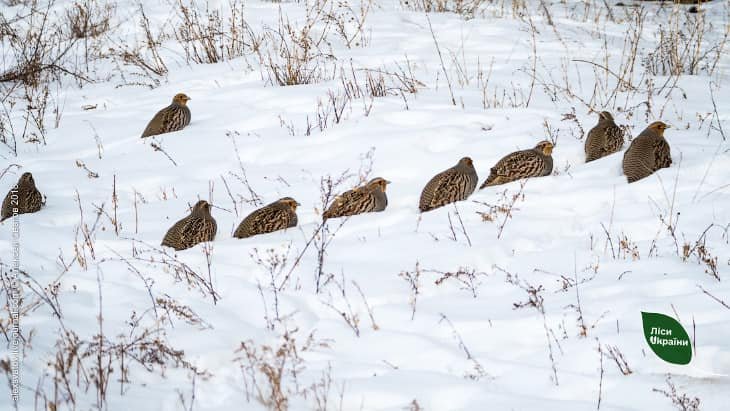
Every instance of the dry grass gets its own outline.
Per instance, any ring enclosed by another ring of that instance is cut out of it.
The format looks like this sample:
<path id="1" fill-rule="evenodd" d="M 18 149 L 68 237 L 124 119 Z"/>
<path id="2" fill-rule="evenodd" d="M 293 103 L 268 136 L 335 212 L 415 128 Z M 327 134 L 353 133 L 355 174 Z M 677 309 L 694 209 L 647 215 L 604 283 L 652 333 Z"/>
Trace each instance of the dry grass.
<path id="1" fill-rule="evenodd" d="M 178 0 L 175 5 L 179 20 L 175 30 L 174 37 L 184 50 L 188 62 L 203 64 L 216 63 L 243 56 L 249 48 L 250 28 L 244 18 L 244 3 L 239 0 L 229 0 L 225 7 L 215 8 L 207 1 L 202 5 L 194 0 Z"/>
<path id="2" fill-rule="evenodd" d="M 395 62 L 396 69 L 391 70 L 383 69 L 355 68 L 351 62 L 349 67 L 340 67 L 338 79 L 341 87 L 328 90 L 325 96 L 319 98 L 314 112 L 306 117 L 305 124 L 301 127 L 297 127 L 293 122 L 280 118 L 280 124 L 292 136 L 300 135 L 309 136 L 316 132 L 321 132 L 338 124 L 348 119 L 353 112 L 353 106 L 361 106 L 363 116 L 369 116 L 373 107 L 375 99 L 390 96 L 400 96 L 405 103 L 405 108 L 408 108 L 408 96 L 417 92 L 425 85 L 413 76 L 413 67 L 407 59 L 405 66 Z"/>
<path id="3" fill-rule="evenodd" d="M 514 212 L 520 210 L 516 206 L 518 202 L 525 202 L 525 197 L 524 190 L 528 180 L 524 179 L 519 182 L 519 189 L 515 192 L 511 192 L 506 188 L 500 192 L 499 198 L 496 204 L 476 201 L 476 203 L 484 205 L 489 208 L 485 211 L 477 211 L 477 214 L 481 216 L 483 222 L 499 222 L 497 233 L 497 239 L 501 238 L 508 221 L 514 217 Z M 501 214 L 501 223 L 499 221 Z"/>
<path id="4" fill-rule="evenodd" d="M 285 411 L 289 409 L 289 398 L 293 396 L 301 396 L 306 398 L 307 394 L 311 392 L 309 388 L 304 388 L 299 385 L 298 377 L 305 368 L 305 362 L 301 355 L 320 348 L 329 348 L 328 342 L 316 339 L 313 332 L 308 335 L 303 342 L 299 342 L 297 338 L 298 329 L 286 331 L 280 338 L 280 342 L 275 346 L 263 344 L 259 345 L 251 340 L 241 342 L 240 347 L 236 350 L 237 356 L 235 362 L 239 365 L 243 379 L 247 402 L 255 400 L 268 410 L 275 411 Z M 317 391 L 320 404 L 327 402 L 322 399 L 322 386 L 315 384 L 312 389 Z M 325 395 L 329 390 L 324 390 Z"/>
<path id="5" fill-rule="evenodd" d="M 72 261 L 66 261 L 61 253 L 57 261 L 60 273 L 52 282 L 45 284 L 26 271 L 18 272 L 18 282 L 23 288 L 17 292 L 21 296 L 18 302 L 21 317 L 32 311 L 36 315 L 45 310 L 50 313 L 57 326 L 52 338 L 57 338 L 46 367 L 33 387 L 26 385 L 39 408 L 52 410 L 83 408 L 87 403 L 98 409 L 106 409 L 108 398 L 116 386 L 120 395 L 125 395 L 136 382 L 147 378 L 144 374 L 150 373 L 164 376 L 170 367 L 185 369 L 195 377 L 207 378 L 211 375 L 189 361 L 182 350 L 174 348 L 167 336 L 168 326 L 172 328 L 177 320 L 197 329 L 207 329 L 211 326 L 190 307 L 165 294 L 159 294 L 153 287 L 154 282 L 126 259 L 118 255 L 120 259 L 100 259 L 95 241 L 97 232 L 103 225 L 100 217 L 116 218 L 106 212 L 103 204 L 87 217 L 80 197 L 77 193 L 80 220 L 76 230 L 76 238 L 73 245 L 74 255 Z M 116 264 L 122 263 L 143 282 L 150 298 L 149 307 L 135 307 L 127 318 L 107 318 L 103 296 L 102 266 L 109 263 Z M 96 313 L 89 317 L 95 319 L 94 326 L 82 333 L 65 317 L 65 309 L 61 304 L 64 292 L 72 289 L 62 277 L 75 269 L 77 274 L 83 271 L 97 272 Z M 10 296 L 16 294 L 13 290 L 14 279 L 3 273 L 1 294 L 6 298 L 6 306 L 10 307 Z M 28 326 L 21 336 L 21 355 L 25 356 L 32 348 L 31 341 L 36 331 Z M 4 333 L 9 325 L 0 320 L 0 328 Z M 122 229 L 113 220 L 114 229 Z M 112 193 L 116 195 L 115 186 Z"/>
<path id="6" fill-rule="evenodd" d="M 602 352 L 602 355 L 612 360 L 615 364 L 621 373 L 625 376 L 631 375 L 633 372 L 628 363 L 624 355 L 617 346 L 605 346 L 605 351 Z"/>
<path id="7" fill-rule="evenodd" d="M 84 335 L 74 330 L 67 321 L 60 303 L 64 289 L 61 285 L 61 279 L 70 267 L 66 267 L 55 282 L 46 285 L 40 284 L 31 274 L 20 272 L 20 280 L 28 293 L 21 293 L 20 316 L 43 309 L 49 309 L 57 323 L 56 340 L 53 351 L 48 359 L 45 372 L 40 374 L 35 386 L 24 385 L 31 391 L 35 403 L 45 410 L 72 409 L 91 403 L 98 409 L 106 409 L 108 397 L 116 385 L 120 395 L 125 395 L 133 385 L 136 377 L 146 373 L 154 373 L 164 376 L 169 367 L 188 369 L 194 376 L 206 378 L 210 376 L 208 372 L 198 368 L 186 358 L 184 352 L 173 347 L 167 336 L 167 325 L 173 326 L 173 320 L 179 320 L 198 328 L 209 328 L 208 324 L 189 307 L 164 294 L 153 299 L 149 309 L 133 310 L 127 319 L 123 319 L 120 323 L 108 321 L 105 315 L 102 291 L 101 269 L 97 269 L 97 310 L 95 317 L 96 329 Z M 31 340 L 35 331 L 31 328 L 21 335 L 21 355 L 26 356 L 32 347 Z M 6 297 L 10 295 L 8 277 L 3 275 L 3 290 Z M 120 332 L 112 337 L 107 332 L 117 327 Z"/>
<path id="8" fill-rule="evenodd" d="M 365 47 L 369 44 L 370 40 L 365 24 L 367 16 L 373 5 L 373 0 L 366 0 L 359 2 L 359 7 L 355 8 L 346 0 L 333 1 L 324 0 L 322 8 L 327 10 L 324 15 L 324 19 L 330 22 L 334 27 L 337 34 L 347 48 L 358 47 Z"/>
<path id="9" fill-rule="evenodd" d="M 330 27 L 329 23 L 325 22 L 324 27 L 314 28 L 323 18 L 323 10 L 315 8 L 311 13 L 307 13 L 307 20 L 300 25 L 293 23 L 285 16 L 280 14 L 277 27 L 265 27 L 254 50 L 259 60 L 266 80 L 273 85 L 287 86 L 317 83 L 334 79 L 336 75 L 336 59 L 331 50 L 327 41 L 327 37 Z"/>
<path id="10" fill-rule="evenodd" d="M 0 83 L 18 83 L 31 88 L 39 88 L 44 84 L 59 80 L 63 76 L 70 76 L 82 82 L 86 82 L 90 80 L 74 59 L 72 52 L 77 39 L 69 37 L 61 25 L 55 23 L 51 12 L 54 2 L 43 5 L 33 0 L 28 14 L 18 16 L 10 23 L 5 16 L 0 17 L 0 25 L 10 31 L 3 36 L 9 43 L 8 51 L 3 50 L 3 58 L 10 62 L 0 74 Z"/>
<path id="11" fill-rule="evenodd" d="M 55 352 L 49 364 L 51 378 L 49 382 L 42 377 L 37 385 L 34 394 L 36 403 L 43 404 L 44 409 L 61 409 L 64 405 L 74 409 L 88 392 L 93 393 L 95 406 L 101 409 L 106 408 L 107 400 L 112 383 L 117 383 L 121 394 L 125 393 L 133 382 L 132 377 L 134 370 L 164 374 L 167 367 L 180 367 L 190 370 L 196 375 L 206 377 L 210 374 L 197 368 L 185 358 L 185 353 L 172 347 L 162 326 L 162 318 L 152 324 L 142 325 L 144 321 L 133 313 L 129 321 L 130 329 L 112 340 L 104 333 L 103 316 L 98 317 L 100 332 L 84 339 L 72 330 L 63 330 L 55 345 Z"/>
<path id="12" fill-rule="evenodd" d="M 434 12 L 439 13 L 454 13 L 466 18 L 474 18 L 480 9 L 486 2 L 485 0 L 401 0 L 401 5 L 404 9 L 414 11 L 420 11 L 430 13 Z"/>
<path id="13" fill-rule="evenodd" d="M 8 147 L 13 153 L 17 153 L 18 143 L 45 144 L 50 113 L 54 113 L 54 126 L 58 127 L 62 114 L 62 109 L 57 105 L 54 92 L 58 92 L 62 79 L 71 79 L 80 85 L 90 82 L 91 78 L 87 71 L 88 62 L 99 57 L 89 53 L 85 54 L 86 61 L 80 61 L 76 54 L 76 46 L 79 39 L 69 35 L 66 29 L 55 20 L 52 12 L 54 1 L 43 4 L 35 0 L 28 3 L 13 16 L 0 14 L 0 39 L 5 45 L 0 53 L 4 62 L 0 77 L 0 86 L 3 96 L 0 100 L 0 141 Z M 22 113 L 20 121 L 13 114 L 18 112 Z"/>
<path id="14" fill-rule="evenodd" d="M 704 13 L 688 13 L 681 8 L 674 8 L 660 26 L 657 34 L 658 38 L 656 48 L 648 53 L 644 58 L 643 63 L 647 70 L 653 75 L 667 76 L 671 75 L 676 76 L 684 74 L 695 75 L 702 73 L 711 76 L 715 71 L 726 45 L 730 31 L 725 29 L 721 38 L 715 42 L 710 42 L 707 37 L 714 32 L 722 32 L 723 27 L 716 27 L 707 21 Z"/>
<path id="15" fill-rule="evenodd" d="M 718 257 L 712 253 L 707 244 L 707 236 L 709 231 L 716 227 L 723 228 L 712 224 L 701 233 L 697 240 L 693 241 L 685 241 L 682 247 L 681 256 L 684 262 L 693 257 L 695 258 L 698 264 L 704 264 L 705 268 L 705 273 L 711 276 L 718 281 L 721 281 L 718 265 Z"/>
<path id="16" fill-rule="evenodd" d="M 411 321 L 415 318 L 417 307 L 418 298 L 421 293 L 421 280 L 420 280 L 422 273 L 419 262 L 416 261 L 414 271 L 402 271 L 397 275 L 401 278 L 408 284 L 409 292 L 409 305 L 411 309 Z"/>
<path id="17" fill-rule="evenodd" d="M 532 307 L 541 315 L 543 322 L 543 328 L 545 333 L 548 351 L 547 354 L 551 364 L 552 374 L 551 378 L 555 386 L 559 386 L 559 381 L 553 346 L 551 338 L 552 329 L 548 327 L 545 304 L 545 299 L 543 295 L 545 288 L 541 285 L 536 286 L 525 280 L 521 279 L 518 274 L 510 272 L 500 267 L 495 265 L 494 268 L 505 275 L 505 281 L 517 287 L 526 293 L 528 300 L 513 302 L 513 310 Z"/>
<path id="18" fill-rule="evenodd" d="M 282 321 L 286 316 L 280 312 L 280 294 L 287 289 L 291 277 L 292 271 L 285 271 L 289 264 L 288 259 L 291 249 L 291 243 L 280 250 L 272 249 L 267 249 L 264 254 L 260 253 L 257 248 L 253 248 L 250 256 L 254 263 L 261 268 L 266 274 L 263 281 L 257 279 L 257 287 L 263 303 L 264 311 L 264 319 L 269 330 L 274 330 Z"/>
<path id="19" fill-rule="evenodd" d="M 114 12 L 114 5 L 108 3 L 100 4 L 95 1 L 85 0 L 81 2 L 75 2 L 70 8 L 66 10 L 66 23 L 72 37 L 80 39 L 98 37 L 107 32 L 110 27 L 110 21 Z"/>
<path id="20" fill-rule="evenodd" d="M 332 81 L 332 88 L 319 98 L 302 134 L 306 135 L 343 123 L 361 106 L 367 117 L 376 98 L 401 96 L 408 110 L 408 97 L 424 86 L 408 58 L 392 67 L 357 67 L 333 54 L 333 41 L 349 49 L 370 45 L 370 34 L 366 22 L 374 2 L 364 1 L 354 8 L 348 1 L 317 0 L 306 4 L 306 18 L 296 22 L 283 13 L 273 25 L 255 29 L 244 19 L 244 2 L 233 0 L 224 3 L 175 0 L 175 18 L 168 24 L 151 23 L 141 6 L 135 19 L 140 28 L 138 40 L 114 45 L 109 55 L 100 55 L 95 45 L 86 52 L 83 65 L 75 57 L 79 44 L 103 39 L 116 42 L 111 36 L 114 7 L 89 0 L 79 0 L 63 12 L 63 24 L 52 24 L 48 7 L 35 0 L 5 0 L 6 5 L 27 5 L 28 14 L 16 20 L 0 15 L 0 38 L 6 45 L 0 83 L 9 92 L 0 109 L 0 141 L 17 153 L 18 142 L 44 143 L 52 112 L 58 125 L 61 110 L 54 106 L 53 94 L 68 78 L 81 85 L 92 81 L 89 60 L 112 57 L 125 85 L 159 86 L 172 65 L 164 43 L 172 41 L 179 45 L 186 64 L 214 64 L 238 58 L 255 59 L 263 80 L 274 86 L 306 85 Z M 656 104 L 662 94 L 669 103 L 679 77 L 685 75 L 716 75 L 729 32 L 709 23 L 704 14 L 687 14 L 676 8 L 658 15 L 664 20 L 658 30 L 656 47 L 644 52 L 649 24 L 658 22 L 644 7 L 618 9 L 604 1 L 581 2 L 559 16 L 547 2 L 463 0 L 400 0 L 403 9 L 429 13 L 455 13 L 466 19 L 481 16 L 487 7 L 494 13 L 519 19 L 530 36 L 523 45 L 530 53 L 526 65 L 518 69 L 530 81 L 527 88 L 518 81 L 496 85 L 490 81 L 494 60 L 470 73 L 464 54 L 444 48 L 444 55 L 432 29 L 443 74 L 449 82 L 451 102 L 457 104 L 452 86 L 479 88 L 483 109 L 528 107 L 541 92 L 557 105 L 567 102 L 572 109 L 562 117 L 576 128 L 570 132 L 580 141 L 585 134 L 576 105 L 590 112 L 605 108 L 620 110 L 625 118 L 642 115 L 648 120 L 665 110 Z M 151 269 L 168 274 L 173 280 L 215 302 L 218 298 L 210 272 L 212 249 L 203 248 L 209 266 L 207 276 L 160 248 L 132 242 L 132 258 L 117 258 L 144 281 L 152 304 L 143 314 L 132 313 L 128 319 L 129 328 L 114 338 L 107 335 L 99 286 L 98 330 L 84 336 L 62 324 L 47 370 L 34 391 L 39 407 L 49 409 L 81 407 L 83 395 L 94 395 L 93 406 L 104 410 L 109 391 L 118 384 L 121 394 L 127 393 L 135 372 L 163 375 L 168 367 L 188 369 L 195 375 L 206 375 L 170 344 L 165 327 L 175 320 L 196 328 L 211 327 L 201 316 L 168 295 L 155 293 L 143 270 Z M 300 385 L 297 379 L 306 365 L 302 355 L 328 345 L 310 334 L 300 342 L 295 330 L 287 330 L 274 345 L 251 341 L 241 342 L 236 360 L 242 373 L 247 398 L 271 410 L 287 410 L 294 395 L 312 401 L 316 410 L 331 409 L 332 376 L 328 370 L 313 385 Z M 379 329 L 360 285 L 326 270 L 327 249 L 345 220 L 337 228 L 318 226 L 297 258 L 291 261 L 289 245 L 281 250 L 252 251 L 251 258 L 266 274 L 259 284 L 268 330 L 279 331 L 288 315 L 280 310 L 280 293 L 288 289 L 295 269 L 310 243 L 315 245 L 317 262 L 312 281 L 317 292 L 332 291 L 327 305 L 339 315 L 356 336 L 362 335 L 364 310 L 351 303 L 348 292 L 357 289 L 375 331 Z M 606 45 L 592 61 L 563 59 L 558 67 L 548 67 L 537 55 L 542 40 L 552 31 L 560 42 L 563 17 L 595 23 L 594 37 Z M 113 211 L 106 211 L 103 205 L 85 216 L 78 196 L 80 220 L 74 231 L 72 262 L 60 261 L 65 273 L 72 267 L 88 272 L 111 260 L 100 260 L 94 239 L 102 217 L 107 215 L 117 234 L 125 228 L 117 221 L 116 184 L 113 190 Z M 483 273 L 465 266 L 453 271 L 422 270 L 417 261 L 414 268 L 398 275 L 407 285 L 412 320 L 415 316 L 424 273 L 438 274 L 437 285 L 452 283 L 476 298 Z M 514 309 L 533 308 L 542 319 L 554 383 L 558 383 L 553 341 L 546 317 L 545 290 L 503 270 L 509 283 L 521 290 L 522 300 L 512 304 Z M 29 290 L 21 317 L 45 305 L 59 321 L 64 315 L 60 303 L 61 281 L 41 284 L 24 272 L 24 286 Z M 515 192 L 503 191 L 479 216 L 498 225 L 498 239 L 524 199 L 524 181 Z M 718 259 L 702 234 L 696 241 L 685 241 L 676 251 L 684 261 L 694 260 L 719 282 Z M 638 245 L 623 233 L 614 239 L 604 227 L 613 259 L 639 260 Z M 654 389 L 682 411 L 699 410 L 700 400 L 679 392 L 668 377 L 668 389 Z M 330 203 L 348 173 L 320 179 L 321 209 Z M 476 379 L 486 375 L 447 316 L 441 315 L 474 368 L 466 377 Z M 242 165 L 239 173 L 231 173 L 247 190 L 247 197 L 230 195 L 237 214 L 237 204 L 262 202 L 250 185 Z M 624 376 L 633 372 L 618 347 L 603 346 L 600 357 L 612 360 Z M 627 36 L 613 45 L 605 27 L 607 21 L 624 23 Z M 588 326 L 584 323 L 576 276 L 563 290 L 576 286 L 576 306 L 582 337 L 587 335 Z M 578 67 L 589 68 L 589 87 L 573 82 Z M 99 176 L 80 161 L 77 165 L 91 178 Z M 22 107 L 23 125 L 10 117 Z M 10 324 L 0 317 L 0 331 L 6 335 Z M 29 350 L 33 336 L 32 330 L 22 336 Z M 7 273 L 2 274 L 6 299 L 9 294 Z M 654 76 L 667 76 L 666 84 L 654 84 Z M 294 134 L 298 133 L 290 122 L 281 121 Z M 423 409 L 414 398 L 409 409 Z M 7 361 L 2 360 L 0 370 L 8 371 Z M 705 293 L 727 308 L 725 301 Z M 162 146 L 152 146 L 167 155 Z M 135 191 L 135 228 L 137 198 Z"/>
<path id="21" fill-rule="evenodd" d="M 477 298 L 478 294 L 477 292 L 481 282 L 480 278 L 488 276 L 487 274 L 468 267 L 458 267 L 458 269 L 452 272 L 446 272 L 438 270 L 425 270 L 423 272 L 435 274 L 440 277 L 433 282 L 437 285 L 440 285 L 447 281 L 458 283 L 460 289 L 469 291 L 473 298 Z"/>
<path id="22" fill-rule="evenodd" d="M 653 388 L 652 391 L 662 395 L 671 401 L 675 408 L 681 411 L 699 411 L 701 402 L 700 398 L 696 397 L 691 397 L 684 393 L 678 392 L 677 388 L 673 382 L 669 373 L 666 378 L 667 390 L 663 389 Z"/>
<path id="23" fill-rule="evenodd" d="M 161 52 L 162 44 L 166 37 L 165 32 L 155 30 L 148 18 L 142 5 L 140 3 L 138 24 L 140 29 L 142 38 L 129 43 L 119 42 L 110 46 L 110 52 L 120 68 L 119 72 L 125 85 L 142 85 L 152 88 L 160 86 L 160 78 L 164 78 L 169 70 Z"/>

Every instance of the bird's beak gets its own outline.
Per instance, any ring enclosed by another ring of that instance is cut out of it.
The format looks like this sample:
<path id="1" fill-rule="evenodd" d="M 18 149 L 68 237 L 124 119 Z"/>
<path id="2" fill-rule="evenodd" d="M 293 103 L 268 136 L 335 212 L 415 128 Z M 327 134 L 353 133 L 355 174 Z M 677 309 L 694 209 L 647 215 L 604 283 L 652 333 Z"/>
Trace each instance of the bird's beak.
<path id="1" fill-rule="evenodd" d="M 385 183 L 386 185 L 391 184 L 391 181 L 385 180 Z"/>
<path id="2" fill-rule="evenodd" d="M 301 204 L 300 203 L 295 201 L 296 206 L 301 206 Z"/>

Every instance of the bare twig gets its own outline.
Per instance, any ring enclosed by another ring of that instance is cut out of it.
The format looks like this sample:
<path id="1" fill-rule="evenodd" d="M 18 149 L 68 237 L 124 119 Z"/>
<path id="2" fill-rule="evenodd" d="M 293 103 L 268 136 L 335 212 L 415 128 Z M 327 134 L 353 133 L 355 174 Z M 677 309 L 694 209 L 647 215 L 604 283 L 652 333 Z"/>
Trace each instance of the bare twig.
<path id="1" fill-rule="evenodd" d="M 700 285 L 698 285 L 698 288 L 700 288 L 704 294 L 705 294 L 720 304 L 724 307 L 730 310 L 730 305 L 723 300 L 715 296 L 705 289 Z"/>
<path id="2" fill-rule="evenodd" d="M 441 63 L 442 70 L 445 76 L 449 90 L 452 104 L 456 107 L 456 100 L 454 96 L 452 87 L 450 79 L 444 63 L 441 51 L 436 37 L 429 17 L 426 13 L 426 17 L 431 34 Z"/>
<path id="3" fill-rule="evenodd" d="M 152 141 L 150 145 L 155 151 L 159 151 L 163 153 L 175 166 L 179 166 L 178 165 L 174 160 L 161 146 L 161 145 L 156 142 Z"/>

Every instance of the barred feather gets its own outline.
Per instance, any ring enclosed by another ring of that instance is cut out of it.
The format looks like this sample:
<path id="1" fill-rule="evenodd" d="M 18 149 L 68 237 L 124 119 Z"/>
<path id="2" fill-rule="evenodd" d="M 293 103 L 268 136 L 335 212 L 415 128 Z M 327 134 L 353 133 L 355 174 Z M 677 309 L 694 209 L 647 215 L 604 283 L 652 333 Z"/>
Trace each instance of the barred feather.
<path id="1" fill-rule="evenodd" d="M 463 157 L 457 165 L 440 173 L 435 176 L 427 183 L 422 192 L 420 198 L 419 207 L 422 212 L 429 211 L 457 201 L 462 201 L 469 197 L 475 190 L 478 182 L 478 177 L 472 161 L 469 157 Z"/>
<path id="2" fill-rule="evenodd" d="M 0 214 L 0 222 L 14 215 L 14 209 L 17 209 L 17 214 L 34 213 L 40 211 L 43 205 L 43 197 L 39 190 L 36 188 L 34 179 L 31 173 L 26 172 L 19 179 L 15 187 L 8 192 L 2 204 L 2 208 Z M 18 198 L 14 201 L 14 196 Z"/>
<path id="3" fill-rule="evenodd" d="M 181 130 L 189 124 L 191 120 L 191 112 L 185 103 L 190 99 L 184 94 L 180 93 L 175 96 L 171 104 L 158 112 L 148 124 L 141 137 L 145 137 L 157 135 Z"/>
<path id="4" fill-rule="evenodd" d="M 663 122 L 656 122 L 651 124 L 634 139 L 625 153 L 623 160 L 623 170 L 629 184 L 649 176 L 660 169 L 670 167 L 672 163 L 670 146 L 663 136 L 664 130 L 668 127 Z"/>
<path id="5" fill-rule="evenodd" d="M 193 208 L 189 215 L 175 223 L 168 231 L 162 241 L 162 245 L 171 247 L 178 251 L 190 248 L 202 242 L 213 241 L 217 232 L 217 223 L 210 213 L 210 205 L 205 201 L 200 200 Z"/>
<path id="6" fill-rule="evenodd" d="M 385 187 L 389 182 L 381 178 L 375 178 L 363 186 L 347 191 L 336 197 L 332 204 L 323 214 L 323 219 L 342 217 L 371 212 L 379 212 L 384 210 L 387 206 L 387 197 L 385 193 Z"/>
<path id="7" fill-rule="evenodd" d="M 552 174 L 553 164 L 553 160 L 551 156 L 553 144 L 547 141 L 542 141 L 532 149 L 519 151 L 511 153 L 499 160 L 495 166 L 490 169 L 490 174 L 480 187 L 480 189 L 490 186 L 504 184 L 524 178 L 546 176 Z"/>
<path id="8" fill-rule="evenodd" d="M 590 162 L 614 153 L 620 151 L 624 144 L 624 133 L 622 129 L 616 125 L 612 116 L 609 112 L 603 112 L 599 113 L 599 120 L 597 125 L 590 130 L 586 138 L 585 147 L 586 162 Z"/>
<path id="9" fill-rule="evenodd" d="M 294 227 L 298 224 L 298 218 L 296 212 L 296 207 L 300 204 L 290 197 L 285 197 L 259 209 L 248 215 L 239 225 L 234 233 L 234 237 L 239 238 L 246 238 L 261 234 L 269 233 L 287 228 Z"/>

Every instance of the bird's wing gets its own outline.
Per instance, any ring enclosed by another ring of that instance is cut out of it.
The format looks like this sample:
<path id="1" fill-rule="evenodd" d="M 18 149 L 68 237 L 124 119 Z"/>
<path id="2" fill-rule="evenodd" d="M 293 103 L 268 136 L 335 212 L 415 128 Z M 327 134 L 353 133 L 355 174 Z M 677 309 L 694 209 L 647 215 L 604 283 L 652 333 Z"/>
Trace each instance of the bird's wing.
<path id="1" fill-rule="evenodd" d="M 249 231 L 254 234 L 267 233 L 288 227 L 289 221 L 289 213 L 285 210 L 279 207 L 265 207 L 256 211 L 249 217 L 247 217 Z"/>
<path id="2" fill-rule="evenodd" d="M 184 229 L 187 223 L 188 217 L 182 219 L 177 222 L 168 230 L 163 239 L 162 245 L 166 245 L 172 247 L 176 249 L 180 248 L 183 243 L 184 239 L 183 235 Z"/>
<path id="3" fill-rule="evenodd" d="M 604 150 L 604 134 L 598 130 L 598 125 L 589 131 L 586 140 L 584 148 L 587 160 L 589 161 L 597 159 Z"/>
<path id="4" fill-rule="evenodd" d="M 442 181 L 445 177 L 445 175 L 451 170 L 447 170 L 436 175 L 430 180 L 423 189 L 421 195 L 419 205 L 420 210 L 428 210 L 433 206 L 434 202 L 435 195 L 441 186 Z"/>
<path id="5" fill-rule="evenodd" d="M 190 113 L 188 108 L 177 106 L 173 104 L 159 111 L 148 124 L 142 135 L 144 137 L 180 130 L 188 124 L 190 120 Z"/>
<path id="6" fill-rule="evenodd" d="M 330 205 L 323 215 L 326 218 L 334 218 L 338 217 L 345 216 L 349 205 L 357 196 L 356 189 L 352 189 L 354 190 L 349 190 L 335 197 L 335 198 Z"/>
<path id="7" fill-rule="evenodd" d="M 523 150 L 511 154 L 505 157 L 495 166 L 497 175 L 507 177 L 511 179 L 515 179 L 537 175 L 544 169 L 544 160 L 536 153 L 532 150 Z"/>
<path id="8" fill-rule="evenodd" d="M 435 186 L 435 189 L 433 193 L 433 197 L 430 205 L 433 206 L 454 201 L 457 196 L 457 193 L 460 192 L 461 184 L 466 182 L 461 181 L 466 177 L 452 169 L 451 172 L 444 173 Z"/>
<path id="9" fill-rule="evenodd" d="M 664 138 L 659 138 L 654 144 L 654 167 L 659 168 L 664 168 L 669 167 L 672 163 L 670 146 Z"/>
<path id="10" fill-rule="evenodd" d="M 163 128 L 162 126 L 164 122 L 166 108 L 159 111 L 155 114 L 155 116 L 151 119 L 143 132 L 141 137 L 145 137 L 152 136 L 162 133 Z"/>
<path id="11" fill-rule="evenodd" d="M 350 191 L 343 198 L 342 211 L 347 214 L 343 215 L 353 215 L 371 211 L 374 207 L 374 198 L 370 190 L 365 187 L 361 187 Z"/>

